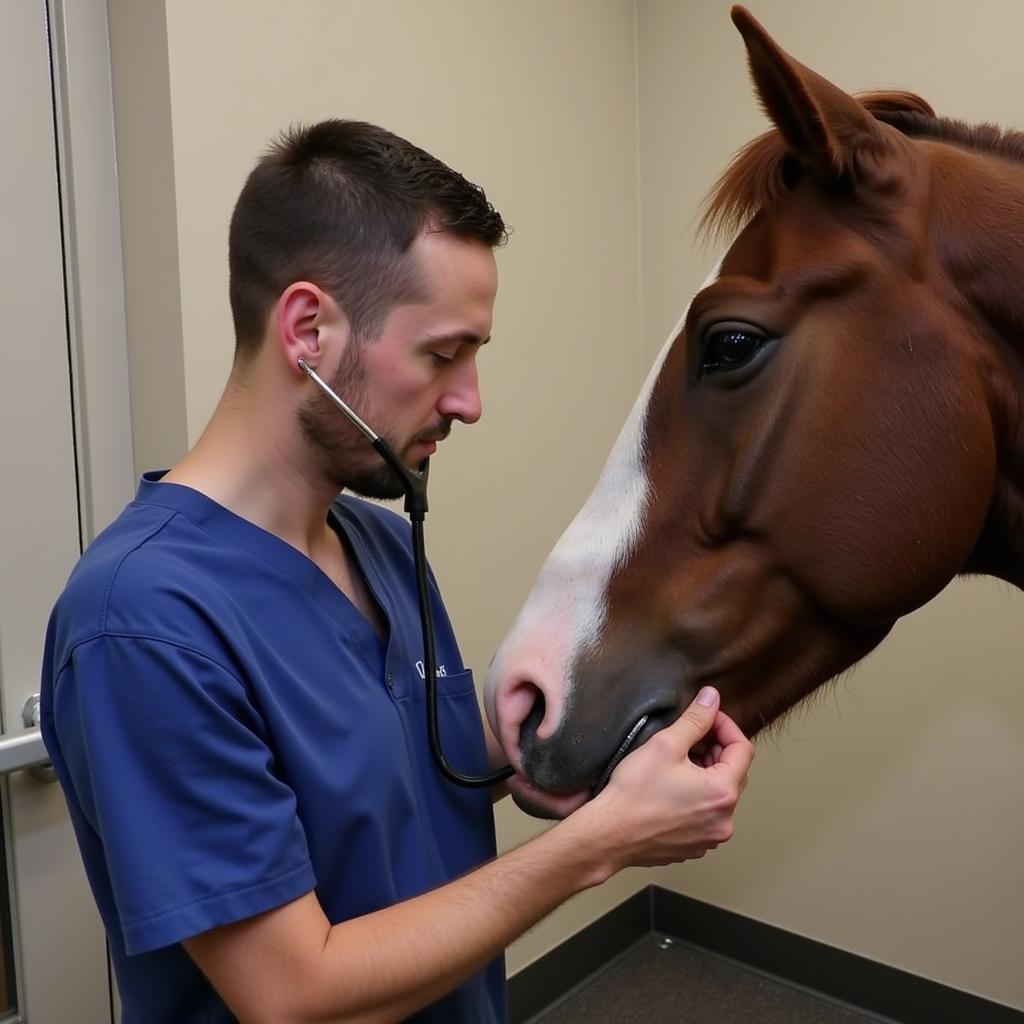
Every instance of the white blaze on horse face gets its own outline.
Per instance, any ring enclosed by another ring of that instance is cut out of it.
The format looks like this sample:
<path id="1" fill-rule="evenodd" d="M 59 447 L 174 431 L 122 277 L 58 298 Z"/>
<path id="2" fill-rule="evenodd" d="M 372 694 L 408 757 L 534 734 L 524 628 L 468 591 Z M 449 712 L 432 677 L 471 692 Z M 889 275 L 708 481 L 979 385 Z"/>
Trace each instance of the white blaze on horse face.
<path id="1" fill-rule="evenodd" d="M 594 491 L 551 552 L 540 571 L 539 577 L 488 671 L 484 697 L 491 728 L 516 767 L 520 726 L 531 710 L 539 690 L 544 698 L 546 712 L 537 730 L 538 739 L 550 738 L 562 720 L 577 658 L 598 639 L 606 618 L 608 587 L 613 574 L 633 550 L 641 533 L 649 489 L 644 459 L 645 426 L 650 398 L 668 352 L 684 327 L 688 306 L 659 354 L 611 452 Z M 721 265 L 720 260 L 700 290 L 717 280 Z"/>

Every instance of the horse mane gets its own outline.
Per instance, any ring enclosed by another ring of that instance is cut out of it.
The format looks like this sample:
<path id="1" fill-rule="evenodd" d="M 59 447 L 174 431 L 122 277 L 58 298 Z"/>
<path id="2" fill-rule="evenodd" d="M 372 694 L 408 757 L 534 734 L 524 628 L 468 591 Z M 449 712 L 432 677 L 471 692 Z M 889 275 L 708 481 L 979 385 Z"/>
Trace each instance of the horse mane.
<path id="1" fill-rule="evenodd" d="M 799 178 L 803 169 L 798 157 L 789 149 L 780 132 L 773 129 L 759 136 L 739 150 L 705 199 L 698 230 L 705 236 L 738 232 L 760 209 L 776 207 Z M 895 128 L 908 137 L 946 141 L 969 149 L 998 155 L 1024 164 L 1024 133 L 1004 129 L 992 124 L 975 124 L 937 116 L 928 102 L 911 92 L 887 91 L 859 94 L 857 98 L 877 119 Z"/>

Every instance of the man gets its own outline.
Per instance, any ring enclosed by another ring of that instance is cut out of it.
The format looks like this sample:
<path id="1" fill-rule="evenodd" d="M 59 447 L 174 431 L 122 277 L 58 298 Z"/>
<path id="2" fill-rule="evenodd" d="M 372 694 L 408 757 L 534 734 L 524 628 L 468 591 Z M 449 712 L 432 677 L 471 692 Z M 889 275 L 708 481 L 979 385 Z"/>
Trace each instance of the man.
<path id="1" fill-rule="evenodd" d="M 504 224 L 479 189 L 423 151 L 370 124 L 332 121 L 288 133 L 256 167 L 239 197 L 230 230 L 231 298 L 238 346 L 230 380 L 204 436 L 168 474 L 146 474 L 135 502 L 87 550 L 53 612 L 44 660 L 43 732 L 66 794 L 92 887 L 107 927 L 127 1024 L 163 1022 L 421 1021 L 481 1023 L 504 1020 L 503 947 L 563 901 L 629 864 L 657 864 L 698 856 L 730 836 L 732 813 L 749 764 L 751 748 L 708 691 L 671 727 L 624 761 L 603 793 L 578 809 L 550 802 L 553 813 L 573 812 L 538 839 L 496 860 L 489 793 L 455 787 L 436 772 L 425 738 L 420 640 L 407 522 L 339 490 L 392 498 L 402 490 L 373 449 L 307 377 L 299 360 L 316 370 L 413 467 L 432 453 L 456 420 L 472 424 L 482 415 L 474 360 L 490 334 L 497 275 L 492 248 L 506 240 Z M 479 774 L 503 761 L 496 744 L 483 730 L 471 676 L 465 671 L 440 599 L 434 591 L 445 750 L 461 770 Z M 686 759 L 691 745 L 710 732 L 704 767 Z"/>

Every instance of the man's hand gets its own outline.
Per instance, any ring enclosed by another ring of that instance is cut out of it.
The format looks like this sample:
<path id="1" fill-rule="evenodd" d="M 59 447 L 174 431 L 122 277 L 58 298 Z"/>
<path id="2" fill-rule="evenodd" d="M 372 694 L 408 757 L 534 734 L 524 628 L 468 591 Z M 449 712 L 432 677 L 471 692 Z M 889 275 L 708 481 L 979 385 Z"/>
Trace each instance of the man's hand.
<path id="1" fill-rule="evenodd" d="M 732 836 L 735 807 L 746 782 L 754 748 L 733 721 L 719 710 L 719 694 L 706 686 L 675 723 L 655 734 L 643 746 L 628 755 L 614 771 L 606 788 L 572 817 L 584 818 L 596 841 L 607 851 L 609 875 L 626 866 L 652 866 L 699 858 Z M 702 752 L 691 757 L 695 747 Z"/>

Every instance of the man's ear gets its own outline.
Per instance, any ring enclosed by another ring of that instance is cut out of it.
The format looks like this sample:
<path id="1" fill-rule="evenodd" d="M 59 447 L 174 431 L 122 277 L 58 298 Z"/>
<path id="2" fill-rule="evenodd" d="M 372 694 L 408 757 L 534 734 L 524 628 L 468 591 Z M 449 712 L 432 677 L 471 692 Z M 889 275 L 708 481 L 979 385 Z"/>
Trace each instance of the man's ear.
<path id="1" fill-rule="evenodd" d="M 345 343 L 348 338 L 348 323 L 337 302 L 317 285 L 304 281 L 291 283 L 282 293 L 275 307 L 274 316 L 278 342 L 289 366 L 297 370 L 300 357 L 314 369 L 321 360 L 325 343 Z"/>

